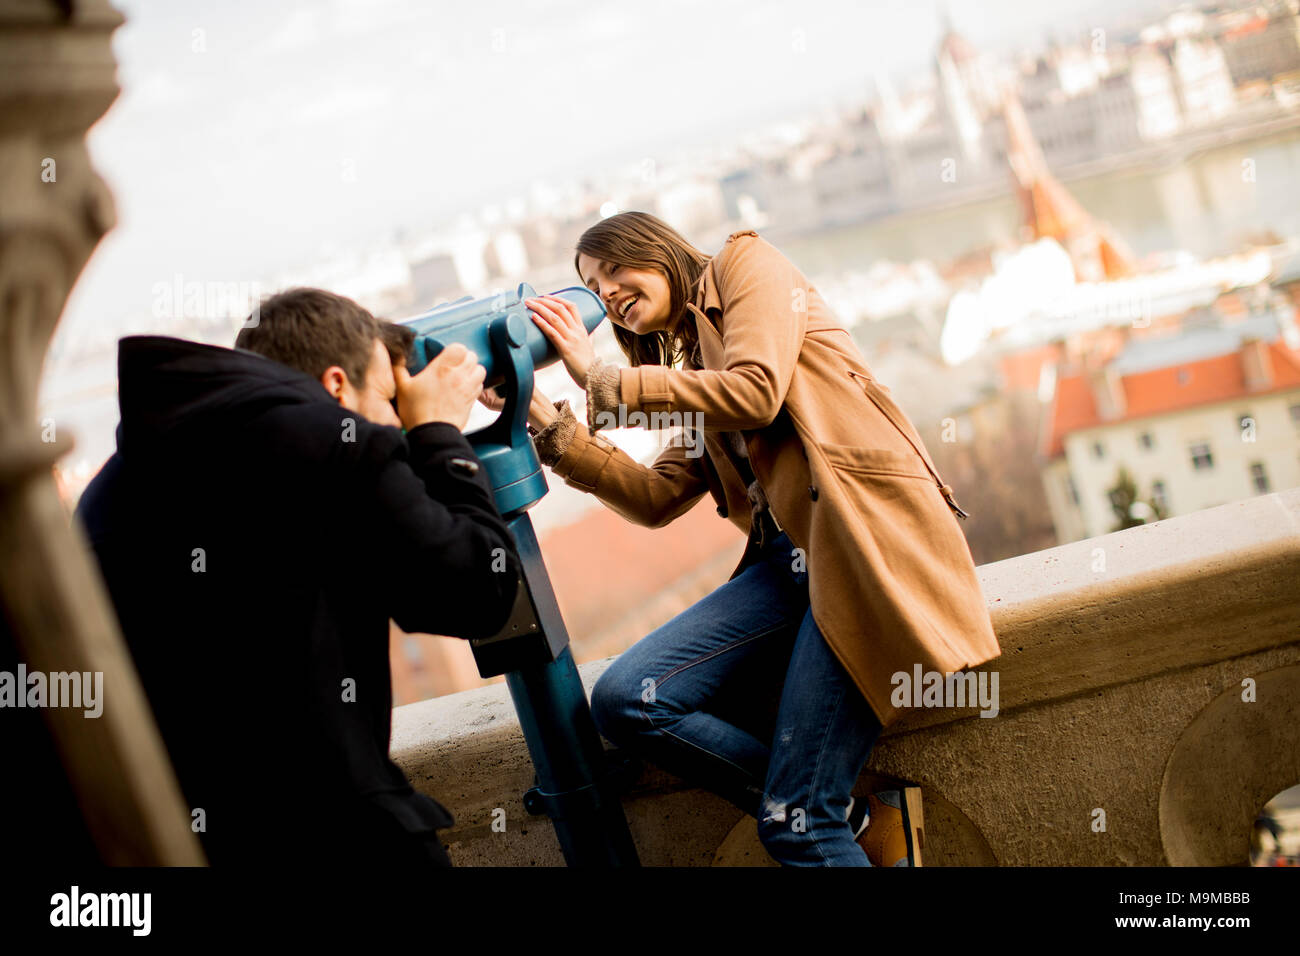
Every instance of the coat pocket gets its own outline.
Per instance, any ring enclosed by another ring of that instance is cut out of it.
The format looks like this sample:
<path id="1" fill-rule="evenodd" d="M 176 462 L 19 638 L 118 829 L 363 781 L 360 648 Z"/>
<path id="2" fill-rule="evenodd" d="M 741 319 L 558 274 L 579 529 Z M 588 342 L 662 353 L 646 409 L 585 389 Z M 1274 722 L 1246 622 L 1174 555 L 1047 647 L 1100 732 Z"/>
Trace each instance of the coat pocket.
<path id="1" fill-rule="evenodd" d="M 893 400 L 887 388 L 869 377 L 850 369 L 846 373 L 860 384 L 864 392 L 901 435 L 905 438 L 923 464 L 939 489 L 950 509 L 961 519 L 969 518 L 969 514 L 957 504 L 950 486 L 942 481 L 919 435 Z"/>
<path id="2" fill-rule="evenodd" d="M 835 482 L 838 490 L 832 515 L 815 511 L 813 540 L 826 542 L 817 560 L 834 566 L 843 590 L 837 592 L 836 600 L 860 600 L 864 606 L 857 614 L 890 635 L 888 656 L 908 670 L 917 660 L 965 661 L 970 659 L 963 636 L 972 632 L 972 615 L 985 605 L 977 603 L 972 560 L 963 534 L 923 467 L 903 453 L 847 446 L 848 456 L 839 455 L 846 446 L 822 445 L 826 460 L 825 480 Z"/>
<path id="3" fill-rule="evenodd" d="M 884 449 L 868 448 L 857 446 L 820 442 L 819 446 L 826 456 L 828 462 L 837 468 L 857 472 L 895 475 L 901 477 L 911 477 L 930 481 L 931 477 L 919 455 Z"/>

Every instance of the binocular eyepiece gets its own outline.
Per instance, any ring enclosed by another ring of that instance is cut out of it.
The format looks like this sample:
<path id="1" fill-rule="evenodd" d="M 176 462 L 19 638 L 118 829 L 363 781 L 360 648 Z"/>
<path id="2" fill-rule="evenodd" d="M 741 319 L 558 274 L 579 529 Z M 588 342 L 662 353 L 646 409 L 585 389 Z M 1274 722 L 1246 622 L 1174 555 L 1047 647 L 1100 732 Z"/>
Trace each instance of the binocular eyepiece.
<path id="1" fill-rule="evenodd" d="M 524 300 L 538 296 L 528 283 L 521 283 L 514 292 L 503 292 L 476 300 L 469 296 L 438 306 L 422 315 L 400 322 L 416 331 L 416 338 L 407 367 L 412 376 L 420 371 L 448 345 L 459 341 L 475 354 L 486 371 L 484 387 L 488 389 L 505 381 L 504 370 L 498 366 L 504 356 L 494 354 L 490 332 L 493 321 L 499 318 L 506 323 L 506 342 L 517 348 L 525 348 L 530 352 L 533 369 L 541 369 L 560 359 L 551 342 L 536 325 Z M 552 294 L 577 305 L 588 334 L 596 329 L 606 314 L 604 305 L 592 290 L 573 285 Z"/>

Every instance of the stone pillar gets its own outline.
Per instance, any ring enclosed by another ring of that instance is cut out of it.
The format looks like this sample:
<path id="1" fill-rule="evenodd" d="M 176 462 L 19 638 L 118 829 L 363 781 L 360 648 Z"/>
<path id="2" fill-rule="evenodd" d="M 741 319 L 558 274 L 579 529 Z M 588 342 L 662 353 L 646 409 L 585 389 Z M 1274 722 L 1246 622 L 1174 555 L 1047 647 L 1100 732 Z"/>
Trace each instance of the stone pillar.
<path id="1" fill-rule="evenodd" d="M 0 249 L 0 602 L 5 634 L 29 672 L 103 672 L 102 715 L 91 719 L 80 708 L 48 707 L 41 710 L 87 830 L 102 862 L 115 865 L 203 864 L 204 858 L 170 763 L 84 536 L 72 525 L 56 490 L 51 466 L 71 447 L 58 422 L 37 422 L 36 394 L 44 360 L 68 293 L 95 246 L 114 221 L 112 198 L 91 166 L 84 139 L 87 130 L 108 108 L 118 93 L 110 37 L 123 18 L 104 0 L 0 0 Z M 0 715 L 7 739 L 21 726 L 20 711 L 4 708 Z M 11 787 L 23 788 L 24 767 L 6 766 Z M 5 820 L 6 829 L 24 826 L 23 820 Z"/>

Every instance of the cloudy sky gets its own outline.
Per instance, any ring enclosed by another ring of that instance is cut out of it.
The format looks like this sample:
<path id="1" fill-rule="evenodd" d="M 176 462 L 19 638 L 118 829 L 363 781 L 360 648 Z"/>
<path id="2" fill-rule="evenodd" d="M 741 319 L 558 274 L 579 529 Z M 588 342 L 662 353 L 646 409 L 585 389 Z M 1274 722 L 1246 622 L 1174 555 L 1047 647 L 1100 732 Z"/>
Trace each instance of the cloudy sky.
<path id="1" fill-rule="evenodd" d="M 472 3 L 381 0 L 222 0 L 114 0 L 128 20 L 113 38 L 123 94 L 88 137 L 93 159 L 116 196 L 119 225 L 102 243 L 74 292 L 64 324 L 113 322 L 126 313 L 149 310 L 153 285 L 181 273 L 187 280 L 255 282 L 330 254 L 382 240 L 402 225 L 417 233 L 441 225 L 458 210 L 524 195 L 533 181 L 599 171 L 621 162 L 667 155 L 678 146 L 722 140 L 778 119 L 864 98 L 877 68 L 902 85 L 926 70 L 939 36 L 940 5 L 929 0 L 600 0 L 476 0 Z M 1125 10 L 1171 7 L 1160 0 L 948 0 L 954 26 L 981 48 L 1004 51 L 1117 23 Z"/>

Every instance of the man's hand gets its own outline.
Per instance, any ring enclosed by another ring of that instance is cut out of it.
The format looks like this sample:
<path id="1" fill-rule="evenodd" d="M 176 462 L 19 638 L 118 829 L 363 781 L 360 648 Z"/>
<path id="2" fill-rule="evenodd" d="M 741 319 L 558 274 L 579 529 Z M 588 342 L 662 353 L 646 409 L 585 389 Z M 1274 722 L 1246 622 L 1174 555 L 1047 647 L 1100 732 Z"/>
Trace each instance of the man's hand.
<path id="1" fill-rule="evenodd" d="M 476 355 L 459 342 L 446 346 L 417 376 L 412 377 L 404 366 L 395 366 L 398 413 L 403 425 L 408 431 L 420 425 L 435 421 L 447 422 L 460 429 L 464 429 L 476 399 L 481 393 L 487 370 L 477 362 Z"/>

